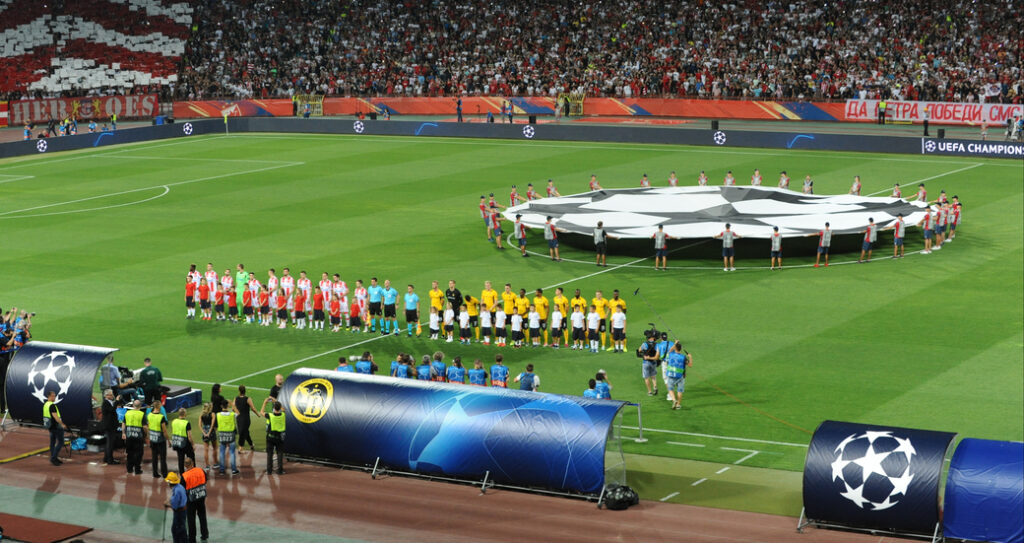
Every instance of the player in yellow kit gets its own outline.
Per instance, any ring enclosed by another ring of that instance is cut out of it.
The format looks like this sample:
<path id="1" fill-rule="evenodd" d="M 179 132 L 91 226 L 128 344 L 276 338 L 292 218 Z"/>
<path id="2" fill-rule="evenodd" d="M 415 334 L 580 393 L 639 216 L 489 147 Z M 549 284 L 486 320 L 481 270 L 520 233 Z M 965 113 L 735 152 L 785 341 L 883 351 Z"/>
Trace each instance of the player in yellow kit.
<path id="1" fill-rule="evenodd" d="M 515 312 L 516 304 L 515 305 L 517 295 L 512 291 L 510 283 L 505 283 L 504 290 L 501 294 L 504 314 L 509 317 Z"/>
<path id="2" fill-rule="evenodd" d="M 525 289 L 521 289 L 515 299 L 515 312 L 521 316 L 524 323 L 527 322 L 527 316 L 529 312 L 529 305 L 530 307 L 529 299 L 526 293 Z M 527 342 L 531 341 L 529 332 L 529 328 L 524 325 L 524 334 Z"/>
<path id="3" fill-rule="evenodd" d="M 496 306 L 498 297 L 498 293 L 493 289 L 491 281 L 485 281 L 485 286 L 481 293 L 480 302 L 482 310 L 493 314 L 496 310 Z"/>
<path id="4" fill-rule="evenodd" d="M 476 339 L 479 343 L 480 337 L 480 321 L 479 317 L 480 309 L 480 301 L 468 293 L 463 300 L 464 305 L 467 307 L 467 311 L 469 318 L 469 324 L 474 330 Z"/>
<path id="5" fill-rule="evenodd" d="M 567 346 L 569 341 L 569 329 L 572 327 L 565 324 L 569 322 L 569 300 L 566 296 L 565 298 L 562 287 L 557 287 L 555 293 L 553 300 L 553 304 L 563 316 L 563 333 Z"/>
<path id="6" fill-rule="evenodd" d="M 626 301 L 620 297 L 620 293 L 618 289 L 613 290 L 613 299 L 608 300 L 609 312 L 610 314 L 614 314 L 617 308 L 621 308 L 623 313 L 626 313 Z M 626 350 L 626 340 L 624 337 L 622 341 L 623 350 Z M 606 350 L 611 350 L 615 347 L 611 346 Z"/>
<path id="7" fill-rule="evenodd" d="M 533 300 L 533 305 L 540 318 L 540 328 L 543 332 L 544 347 L 549 346 L 548 337 L 548 317 L 550 306 L 549 300 L 545 297 L 544 298 L 542 289 L 537 288 Z"/>
<path id="8" fill-rule="evenodd" d="M 430 300 L 430 306 L 436 309 L 439 314 L 443 314 L 445 301 L 446 301 L 444 293 L 438 286 L 438 282 L 436 280 L 432 282 L 432 287 L 428 293 Z"/>
<path id="9" fill-rule="evenodd" d="M 599 327 L 601 342 L 601 348 L 605 347 L 607 335 L 607 321 L 609 305 L 608 300 L 603 298 L 602 291 L 599 290 L 595 291 L 595 296 L 591 301 L 591 305 L 595 308 L 600 320 Z"/>

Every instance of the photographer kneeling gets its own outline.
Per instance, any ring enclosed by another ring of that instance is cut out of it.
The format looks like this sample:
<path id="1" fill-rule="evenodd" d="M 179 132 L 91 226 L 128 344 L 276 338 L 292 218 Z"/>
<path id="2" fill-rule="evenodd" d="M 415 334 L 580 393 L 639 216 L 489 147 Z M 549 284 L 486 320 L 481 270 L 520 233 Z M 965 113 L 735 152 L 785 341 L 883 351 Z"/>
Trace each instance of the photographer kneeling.
<path id="1" fill-rule="evenodd" d="M 637 356 L 642 359 L 642 376 L 649 396 L 653 396 L 658 394 L 657 380 L 657 368 L 659 361 L 659 355 L 655 343 L 659 333 L 653 327 L 649 330 L 645 331 L 645 339 L 636 352 Z"/>

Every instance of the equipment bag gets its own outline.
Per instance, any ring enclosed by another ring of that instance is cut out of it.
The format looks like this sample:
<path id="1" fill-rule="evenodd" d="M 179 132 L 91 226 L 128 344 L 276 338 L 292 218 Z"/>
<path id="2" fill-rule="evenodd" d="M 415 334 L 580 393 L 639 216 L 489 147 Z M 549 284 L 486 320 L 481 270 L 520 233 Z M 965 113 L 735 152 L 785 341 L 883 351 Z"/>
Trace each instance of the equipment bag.
<path id="1" fill-rule="evenodd" d="M 631 506 L 639 503 L 639 498 L 636 492 L 630 487 L 623 485 L 610 485 L 605 491 L 603 502 L 604 507 L 611 510 L 624 510 Z"/>

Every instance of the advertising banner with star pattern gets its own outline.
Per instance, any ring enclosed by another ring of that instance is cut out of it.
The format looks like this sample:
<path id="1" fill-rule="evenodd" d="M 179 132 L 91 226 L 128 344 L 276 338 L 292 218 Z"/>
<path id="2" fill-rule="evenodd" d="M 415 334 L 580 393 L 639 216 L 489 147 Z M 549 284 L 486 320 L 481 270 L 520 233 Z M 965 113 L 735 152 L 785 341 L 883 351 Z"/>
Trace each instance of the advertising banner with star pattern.
<path id="1" fill-rule="evenodd" d="M 817 428 L 810 443 L 803 474 L 803 500 L 806 517 L 813 522 L 908 534 L 932 535 L 939 520 L 939 483 L 947 452 L 956 434 L 952 433 L 831 421 L 825 421 Z"/>
<path id="2" fill-rule="evenodd" d="M 93 386 L 100 366 L 105 358 L 118 349 L 110 348 L 37 341 L 26 343 L 11 359 L 5 382 L 5 390 L 9 413 L 14 420 L 24 423 L 42 424 L 44 405 L 51 390 L 57 393 L 56 403 L 63 421 L 72 428 L 82 428 L 93 418 L 92 401 Z"/>

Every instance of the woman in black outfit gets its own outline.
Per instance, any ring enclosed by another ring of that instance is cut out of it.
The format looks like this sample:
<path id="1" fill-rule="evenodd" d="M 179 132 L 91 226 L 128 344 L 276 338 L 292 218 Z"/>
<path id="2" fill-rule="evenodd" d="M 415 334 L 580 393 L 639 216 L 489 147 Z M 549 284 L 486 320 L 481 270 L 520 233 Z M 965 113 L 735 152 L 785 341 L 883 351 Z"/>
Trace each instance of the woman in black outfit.
<path id="1" fill-rule="evenodd" d="M 237 414 L 238 447 L 242 449 L 247 441 L 251 450 L 254 451 L 254 445 L 249 431 L 251 423 L 250 412 L 255 413 L 260 416 L 251 399 L 246 396 L 246 388 L 243 384 L 238 387 L 239 395 L 235 398 L 234 402 Z"/>

